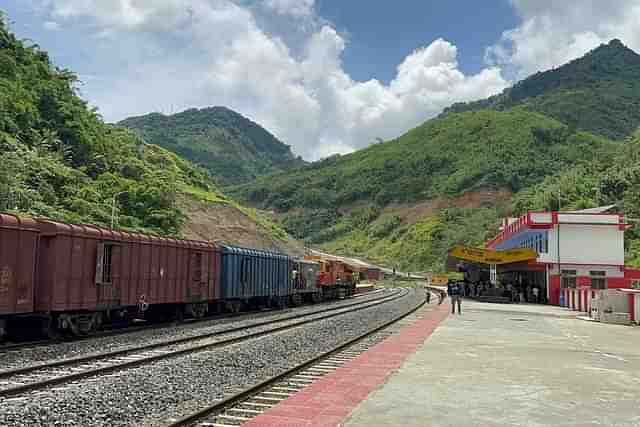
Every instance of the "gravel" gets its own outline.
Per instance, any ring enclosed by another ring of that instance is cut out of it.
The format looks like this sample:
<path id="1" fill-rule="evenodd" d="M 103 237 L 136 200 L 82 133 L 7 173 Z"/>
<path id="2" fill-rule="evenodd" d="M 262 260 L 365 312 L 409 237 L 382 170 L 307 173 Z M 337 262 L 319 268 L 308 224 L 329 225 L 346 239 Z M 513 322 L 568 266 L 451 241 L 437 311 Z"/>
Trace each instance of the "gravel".
<path id="1" fill-rule="evenodd" d="M 109 375 L 38 392 L 12 399 L 0 400 L 0 425 L 15 426 L 47 425 L 52 426 L 140 426 L 165 425 L 168 419 L 181 417 L 229 394 L 279 373 L 296 364 L 315 356 L 408 310 L 419 302 L 422 290 L 411 290 L 407 295 L 392 302 L 338 317 L 324 320 L 288 331 L 224 348 L 170 359 Z"/>
<path id="2" fill-rule="evenodd" d="M 115 351 L 147 344 L 162 342 L 214 332 L 237 326 L 248 326 L 268 320 L 273 320 L 288 317 L 294 314 L 302 314 L 315 312 L 323 309 L 343 306 L 355 302 L 365 301 L 380 297 L 383 293 L 358 297 L 355 301 L 351 299 L 330 302 L 318 305 L 311 305 L 279 311 L 247 314 L 242 316 L 220 319 L 213 319 L 204 321 L 144 330 L 77 341 L 72 341 L 3 352 L 0 352 L 0 370 L 7 370 L 35 364 L 111 351 Z M 384 291 L 388 294 L 388 290 Z"/>

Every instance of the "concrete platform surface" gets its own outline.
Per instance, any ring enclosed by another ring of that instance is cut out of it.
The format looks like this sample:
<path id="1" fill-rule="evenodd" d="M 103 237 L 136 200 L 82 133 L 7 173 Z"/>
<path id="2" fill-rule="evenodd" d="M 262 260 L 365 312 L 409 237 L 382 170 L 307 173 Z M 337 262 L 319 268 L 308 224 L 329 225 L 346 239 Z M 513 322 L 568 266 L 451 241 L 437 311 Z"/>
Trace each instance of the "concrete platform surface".
<path id="1" fill-rule="evenodd" d="M 362 354 L 352 359 L 336 370 L 320 378 L 305 388 L 245 424 L 244 427 L 334 427 L 346 419 L 356 406 L 378 387 L 383 384 L 389 375 L 400 367 L 407 358 L 416 351 L 447 316 L 449 307 L 446 303 L 439 307 L 433 298 L 432 303 L 424 306 L 414 314 L 399 322 L 401 327 L 398 333 L 391 335 Z"/>
<path id="2" fill-rule="evenodd" d="M 640 426 L 640 328 L 580 321 L 576 317 L 578 313 L 556 307 L 529 305 L 502 305 L 481 303 L 464 300 L 462 315 L 450 315 L 386 382 L 361 402 L 342 425 L 350 427 L 415 426 Z"/>

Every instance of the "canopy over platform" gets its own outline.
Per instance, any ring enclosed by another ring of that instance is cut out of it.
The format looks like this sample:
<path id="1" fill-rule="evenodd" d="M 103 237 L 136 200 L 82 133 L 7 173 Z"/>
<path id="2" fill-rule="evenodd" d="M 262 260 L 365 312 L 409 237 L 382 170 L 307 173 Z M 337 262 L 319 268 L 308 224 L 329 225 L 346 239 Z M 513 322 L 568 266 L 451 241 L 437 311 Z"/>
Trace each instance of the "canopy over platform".
<path id="1" fill-rule="evenodd" d="M 500 251 L 485 249 L 474 248 L 463 246 L 454 246 L 449 252 L 449 258 L 479 264 L 492 265 L 500 265 L 509 264 L 532 260 L 536 260 L 538 256 L 537 251 L 527 248 L 519 248 Z"/>

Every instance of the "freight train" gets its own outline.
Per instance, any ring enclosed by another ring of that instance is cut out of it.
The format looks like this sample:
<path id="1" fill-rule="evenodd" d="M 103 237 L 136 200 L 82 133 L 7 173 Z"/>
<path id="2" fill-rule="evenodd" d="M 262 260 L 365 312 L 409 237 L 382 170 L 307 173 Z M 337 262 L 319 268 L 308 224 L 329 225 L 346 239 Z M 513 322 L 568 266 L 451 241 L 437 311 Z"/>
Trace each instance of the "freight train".
<path id="1" fill-rule="evenodd" d="M 9 332 L 14 335 L 33 325 L 49 336 L 63 333 L 88 334 L 108 324 L 123 323 L 139 318 L 151 320 L 199 318 L 211 313 L 234 312 L 257 307 L 282 307 L 327 299 L 347 297 L 355 293 L 355 277 L 345 264 L 338 261 L 326 261 L 312 257 L 298 259 L 282 254 L 201 241 L 183 240 L 102 228 L 89 225 L 73 225 L 46 219 L 25 218 L 10 214 L 0 214 L 0 338 Z"/>

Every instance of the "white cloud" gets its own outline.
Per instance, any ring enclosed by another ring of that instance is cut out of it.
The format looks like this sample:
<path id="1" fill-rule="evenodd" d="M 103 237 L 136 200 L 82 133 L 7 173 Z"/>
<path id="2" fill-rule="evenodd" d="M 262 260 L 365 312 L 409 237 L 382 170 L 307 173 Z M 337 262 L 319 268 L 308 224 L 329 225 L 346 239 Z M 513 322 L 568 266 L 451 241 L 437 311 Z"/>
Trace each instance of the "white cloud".
<path id="1" fill-rule="evenodd" d="M 53 21 L 47 21 L 43 23 L 43 28 L 50 31 L 56 31 L 60 29 L 60 25 L 57 22 Z"/>
<path id="2" fill-rule="evenodd" d="M 514 67 L 521 78 L 537 71 L 544 70 L 560 65 L 583 55 L 600 44 L 609 42 L 612 38 L 619 38 L 632 49 L 640 50 L 640 2 L 636 0 L 612 0 L 606 1 L 596 0 L 568 1 L 546 0 L 510 0 L 522 21 L 518 27 L 504 32 L 500 43 L 486 50 L 488 63 Z"/>
<path id="3" fill-rule="evenodd" d="M 264 6 L 272 10 L 281 15 L 289 15 L 295 17 L 307 17 L 313 15 L 314 4 L 315 0 L 264 0 Z"/>
<path id="4" fill-rule="evenodd" d="M 256 10 L 227 0 L 157 0 L 153 2 L 138 0 L 47 0 L 53 17 L 75 23 L 89 23 L 96 34 L 109 34 L 109 39 L 100 39 L 105 49 L 94 54 L 123 65 L 120 72 L 87 82 L 82 90 L 109 120 L 118 120 L 128 116 L 162 109 L 174 112 L 185 108 L 225 105 L 257 121 L 293 147 L 294 151 L 307 159 L 315 159 L 338 152 L 345 153 L 371 144 L 377 137 L 392 138 L 436 115 L 453 102 L 482 98 L 498 92 L 508 85 L 497 68 L 488 68 L 475 75 L 465 75 L 458 68 L 456 47 L 441 38 L 415 51 L 398 66 L 395 78 L 387 85 L 376 80 L 354 81 L 343 68 L 340 57 L 347 46 L 346 40 L 329 25 L 318 26 L 310 34 L 300 55 L 294 55 L 282 39 L 261 29 L 256 20 Z M 307 4 L 312 14 L 313 1 L 272 1 L 290 12 Z"/>

